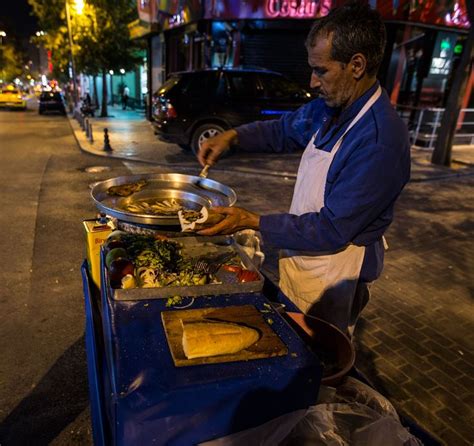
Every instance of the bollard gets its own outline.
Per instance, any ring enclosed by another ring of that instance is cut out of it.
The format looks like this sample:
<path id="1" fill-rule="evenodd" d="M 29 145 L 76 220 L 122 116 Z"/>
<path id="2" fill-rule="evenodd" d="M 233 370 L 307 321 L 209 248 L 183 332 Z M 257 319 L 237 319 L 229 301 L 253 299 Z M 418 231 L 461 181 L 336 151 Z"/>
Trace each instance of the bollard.
<path id="1" fill-rule="evenodd" d="M 85 118 L 85 126 L 84 130 L 87 138 L 89 137 L 89 119 L 87 118 Z"/>
<path id="2" fill-rule="evenodd" d="M 90 143 L 93 143 L 94 141 L 93 136 L 92 123 L 89 123 L 89 139 Z"/>
<path id="3" fill-rule="evenodd" d="M 103 150 L 106 151 L 111 151 L 113 150 L 110 144 L 108 133 L 108 129 L 106 128 L 104 128 L 104 145 Z"/>

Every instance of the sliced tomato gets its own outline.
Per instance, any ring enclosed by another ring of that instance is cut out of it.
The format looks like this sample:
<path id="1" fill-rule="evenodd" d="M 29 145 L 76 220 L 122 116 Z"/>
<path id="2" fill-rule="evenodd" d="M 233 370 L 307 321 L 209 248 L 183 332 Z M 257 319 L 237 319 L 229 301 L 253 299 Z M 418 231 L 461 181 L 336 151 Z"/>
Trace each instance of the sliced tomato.
<path id="1" fill-rule="evenodd" d="M 259 280 L 259 276 L 257 272 L 256 271 L 244 270 L 240 270 L 242 271 L 238 273 L 238 280 L 241 282 L 249 282 Z"/>
<path id="2" fill-rule="evenodd" d="M 222 264 L 222 269 L 229 272 L 240 273 L 242 270 L 242 268 L 236 265 L 230 265 L 224 264 L 223 266 Z"/>

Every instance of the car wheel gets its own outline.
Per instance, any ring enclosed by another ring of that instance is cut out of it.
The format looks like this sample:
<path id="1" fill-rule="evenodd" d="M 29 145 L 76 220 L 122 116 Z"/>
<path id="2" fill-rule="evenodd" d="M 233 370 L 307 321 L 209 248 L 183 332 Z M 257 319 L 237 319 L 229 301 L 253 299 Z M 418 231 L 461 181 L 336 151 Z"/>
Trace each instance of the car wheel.
<path id="1" fill-rule="evenodd" d="M 222 126 L 213 123 L 209 123 L 200 126 L 194 131 L 191 142 L 191 148 L 195 155 L 198 153 L 203 142 L 208 139 L 217 135 L 224 132 L 226 130 Z"/>

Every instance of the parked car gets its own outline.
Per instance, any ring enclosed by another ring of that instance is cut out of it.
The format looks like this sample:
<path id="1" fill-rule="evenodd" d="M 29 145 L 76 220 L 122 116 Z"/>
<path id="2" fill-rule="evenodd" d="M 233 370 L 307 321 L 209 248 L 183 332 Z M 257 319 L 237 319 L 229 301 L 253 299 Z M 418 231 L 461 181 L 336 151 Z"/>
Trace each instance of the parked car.
<path id="1" fill-rule="evenodd" d="M 11 108 L 16 108 L 26 110 L 27 106 L 25 98 L 20 90 L 12 86 L 7 86 L 0 89 L 0 107 Z"/>
<path id="2" fill-rule="evenodd" d="M 39 106 L 38 111 L 40 115 L 48 111 L 56 111 L 64 115 L 66 115 L 65 101 L 62 93 L 58 91 L 45 91 L 40 94 L 39 100 Z"/>
<path id="3" fill-rule="evenodd" d="M 230 128 L 253 121 L 279 118 L 283 114 L 294 110 L 313 98 L 311 94 L 282 75 L 273 71 L 238 69 L 211 69 L 199 71 L 174 73 L 153 96 L 153 122 L 156 132 L 163 140 L 179 144 L 182 148 L 191 148 L 196 154 L 203 141 Z"/>

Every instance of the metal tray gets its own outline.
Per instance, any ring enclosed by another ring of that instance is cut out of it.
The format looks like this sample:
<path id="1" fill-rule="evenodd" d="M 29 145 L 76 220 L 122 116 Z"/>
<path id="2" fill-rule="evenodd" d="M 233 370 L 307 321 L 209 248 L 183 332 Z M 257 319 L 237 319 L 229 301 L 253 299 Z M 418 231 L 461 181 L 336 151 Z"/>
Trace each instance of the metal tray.
<path id="1" fill-rule="evenodd" d="M 216 181 L 195 176 L 173 173 L 168 174 L 151 174 L 115 177 L 95 184 L 91 192 L 92 198 L 99 210 L 110 216 L 125 222 L 159 226 L 175 226 L 180 224 L 177 215 L 167 216 L 160 215 L 132 213 L 123 209 L 123 205 L 143 200 L 154 199 L 162 200 L 167 199 L 178 199 L 186 209 L 198 210 L 203 207 L 222 206 L 231 206 L 235 204 L 237 197 L 233 189 Z M 146 180 L 147 184 L 142 190 L 127 197 L 111 196 L 107 194 L 107 190 L 111 187 L 139 181 Z"/>
<path id="2" fill-rule="evenodd" d="M 113 289 L 110 285 L 107 272 L 105 268 L 106 286 L 114 300 L 128 301 L 152 299 L 162 299 L 176 296 L 189 297 L 231 294 L 260 292 L 263 287 L 264 279 L 244 250 L 237 244 L 232 236 L 224 236 L 206 237 L 192 236 L 194 237 L 178 238 L 174 240 L 183 246 L 183 252 L 187 255 L 192 257 L 211 252 L 222 252 L 231 250 L 238 254 L 244 266 L 248 269 L 257 272 L 259 276 L 259 280 L 249 282 L 212 284 L 180 287 L 174 286 L 154 288 Z M 102 257 L 102 266 L 106 260 Z M 103 249 L 101 255 L 104 256 Z"/>

